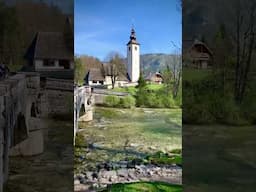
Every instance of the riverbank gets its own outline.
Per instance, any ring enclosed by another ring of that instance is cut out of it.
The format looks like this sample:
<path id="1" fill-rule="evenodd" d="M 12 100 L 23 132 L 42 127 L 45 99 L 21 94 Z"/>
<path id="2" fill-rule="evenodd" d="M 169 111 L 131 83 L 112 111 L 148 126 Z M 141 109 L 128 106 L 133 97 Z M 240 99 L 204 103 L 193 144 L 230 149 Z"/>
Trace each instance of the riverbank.
<path id="1" fill-rule="evenodd" d="M 123 109 L 99 107 L 95 107 L 94 116 L 94 121 L 87 123 L 80 123 L 77 142 L 75 149 L 75 186 L 79 188 L 83 187 L 92 190 L 99 188 L 105 188 L 108 184 L 144 181 L 160 181 L 177 184 L 181 184 L 182 167 L 176 165 L 174 161 L 168 161 L 176 156 L 171 153 L 177 149 L 181 149 L 181 109 L 161 109 L 143 108 Z M 159 152 L 160 156 L 167 154 L 166 158 L 170 159 L 160 159 L 164 162 L 170 162 L 163 165 L 157 164 L 152 164 L 153 161 L 147 160 L 147 156 L 155 154 Z M 134 163 L 135 160 L 139 162 Z"/>

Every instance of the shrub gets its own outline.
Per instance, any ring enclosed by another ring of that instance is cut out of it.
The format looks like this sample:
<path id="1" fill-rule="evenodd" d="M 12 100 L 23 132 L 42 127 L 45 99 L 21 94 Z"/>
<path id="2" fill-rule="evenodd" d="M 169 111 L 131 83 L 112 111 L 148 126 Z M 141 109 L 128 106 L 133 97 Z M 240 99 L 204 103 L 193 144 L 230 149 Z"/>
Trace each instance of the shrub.
<path id="1" fill-rule="evenodd" d="M 172 95 L 166 95 L 168 96 L 164 96 L 163 99 L 164 106 L 168 108 L 173 108 L 177 106 L 174 99 L 173 99 Z"/>
<path id="2" fill-rule="evenodd" d="M 120 101 L 119 106 L 125 108 L 130 108 L 134 107 L 136 102 L 134 97 L 132 96 L 127 96 L 125 97 L 120 99 Z"/>
<path id="3" fill-rule="evenodd" d="M 104 100 L 104 104 L 108 107 L 118 107 L 120 102 L 120 98 L 116 96 L 106 96 Z"/>

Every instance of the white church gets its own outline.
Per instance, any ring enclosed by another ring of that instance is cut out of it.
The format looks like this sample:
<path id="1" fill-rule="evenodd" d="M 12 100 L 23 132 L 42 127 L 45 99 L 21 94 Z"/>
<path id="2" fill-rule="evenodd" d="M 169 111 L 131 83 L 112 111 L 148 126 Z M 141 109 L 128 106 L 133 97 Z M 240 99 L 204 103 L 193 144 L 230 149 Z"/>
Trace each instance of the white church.
<path id="1" fill-rule="evenodd" d="M 127 44 L 127 62 L 126 66 L 127 70 L 127 73 L 122 75 L 118 76 L 115 84 L 115 87 L 120 87 L 133 86 L 137 85 L 138 79 L 139 81 L 140 71 L 140 44 L 137 42 L 134 28 L 131 29 L 130 39 L 128 43 Z M 88 69 L 88 70 L 85 77 L 85 82 L 87 85 L 94 86 L 110 88 L 112 86 L 110 73 L 109 72 L 109 65 L 105 64 L 102 64 L 99 68 L 99 66 L 92 68 Z"/>

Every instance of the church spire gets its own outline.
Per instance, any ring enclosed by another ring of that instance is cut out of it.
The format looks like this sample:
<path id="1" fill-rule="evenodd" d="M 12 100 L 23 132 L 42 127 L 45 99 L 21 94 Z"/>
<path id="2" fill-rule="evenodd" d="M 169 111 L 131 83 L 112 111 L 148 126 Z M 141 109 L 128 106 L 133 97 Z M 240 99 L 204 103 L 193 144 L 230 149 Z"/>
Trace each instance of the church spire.
<path id="1" fill-rule="evenodd" d="M 132 27 L 131 31 L 130 40 L 136 40 L 136 37 L 134 28 Z"/>
<path id="2" fill-rule="evenodd" d="M 127 45 L 130 44 L 138 44 L 139 46 L 139 44 L 136 40 L 136 36 L 135 31 L 133 26 L 132 26 L 130 38 L 130 40 L 127 44 Z"/>

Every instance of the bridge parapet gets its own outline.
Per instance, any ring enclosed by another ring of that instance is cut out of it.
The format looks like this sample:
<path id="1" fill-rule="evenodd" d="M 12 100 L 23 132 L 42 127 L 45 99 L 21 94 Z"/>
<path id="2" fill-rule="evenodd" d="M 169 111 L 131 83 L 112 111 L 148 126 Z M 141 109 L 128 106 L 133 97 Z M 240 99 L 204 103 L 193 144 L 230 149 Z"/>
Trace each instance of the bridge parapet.
<path id="1" fill-rule="evenodd" d="M 74 92 L 74 143 L 75 141 L 76 132 L 78 131 L 78 121 L 91 121 L 93 118 L 92 105 L 93 103 L 92 90 L 90 86 L 82 86 L 80 87 L 75 87 Z M 84 114 L 81 114 L 82 113 Z"/>
<path id="2" fill-rule="evenodd" d="M 35 124 L 40 125 L 40 124 L 37 120 L 37 123 L 31 123 L 32 119 L 39 120 L 39 119 L 35 117 L 31 117 L 31 108 L 32 102 L 36 102 L 38 90 L 40 90 L 39 83 L 40 79 L 39 76 L 32 75 L 28 76 L 23 73 L 19 73 L 14 75 L 0 81 L 0 148 L 0 192 L 2 191 L 3 182 L 7 180 L 8 176 L 9 155 L 34 155 L 43 152 L 43 137 L 42 133 L 38 134 L 41 130 L 39 132 L 35 131 L 31 135 L 31 131 Z M 15 153 L 15 148 L 17 149 Z M 30 141 L 37 141 L 33 142 Z"/>

